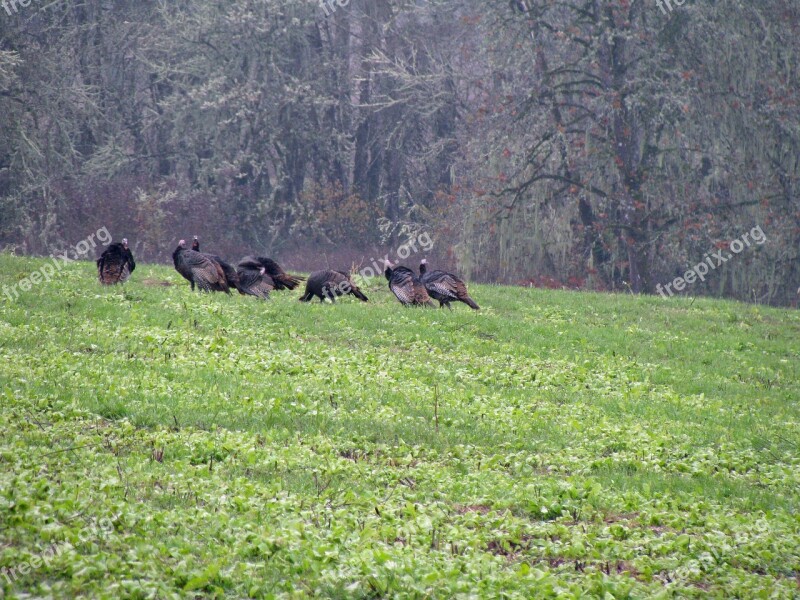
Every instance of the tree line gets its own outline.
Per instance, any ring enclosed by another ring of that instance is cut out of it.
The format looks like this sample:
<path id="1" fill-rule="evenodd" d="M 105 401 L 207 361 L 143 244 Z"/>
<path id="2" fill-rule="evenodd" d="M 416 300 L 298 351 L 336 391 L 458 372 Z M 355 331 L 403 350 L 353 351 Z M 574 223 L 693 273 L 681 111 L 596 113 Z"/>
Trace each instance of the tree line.
<path id="1" fill-rule="evenodd" d="M 792 0 L 732 1 L 691 0 L 666 10 L 647 0 L 354 0 L 341 4 L 304 0 L 175 0 L 80 0 L 73 2 L 34 3 L 0 19 L 0 243 L 21 252 L 47 254 L 103 226 L 129 239 L 139 259 L 167 261 L 177 238 L 198 234 L 220 252 L 241 255 L 253 247 L 264 253 L 297 257 L 293 268 L 312 268 L 321 251 L 339 262 L 428 230 L 436 242 L 435 259 L 473 280 L 544 286 L 650 293 L 759 226 L 767 242 L 744 250 L 692 285 L 689 291 L 772 304 L 792 304 L 800 284 L 800 113 L 798 109 L 800 5 Z"/>

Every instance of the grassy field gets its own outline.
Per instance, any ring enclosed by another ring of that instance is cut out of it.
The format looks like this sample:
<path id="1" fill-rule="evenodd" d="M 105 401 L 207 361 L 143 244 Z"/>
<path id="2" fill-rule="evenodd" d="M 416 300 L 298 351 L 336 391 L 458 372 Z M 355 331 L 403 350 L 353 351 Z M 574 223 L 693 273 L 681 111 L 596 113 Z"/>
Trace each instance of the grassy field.
<path id="1" fill-rule="evenodd" d="M 367 288 L 371 303 L 301 304 L 298 292 L 277 292 L 271 302 L 236 296 L 194 294 L 170 267 L 140 265 L 125 287 L 102 288 L 91 263 L 72 263 L 57 281 L 39 285 L 12 301 L 0 295 L 0 597 L 192 598 L 197 597 L 467 598 L 800 597 L 800 312 L 701 299 L 606 295 L 471 285 L 481 312 L 401 308 L 381 278 Z M 0 284 L 12 285 L 42 266 L 43 261 L 0 255 Z"/>

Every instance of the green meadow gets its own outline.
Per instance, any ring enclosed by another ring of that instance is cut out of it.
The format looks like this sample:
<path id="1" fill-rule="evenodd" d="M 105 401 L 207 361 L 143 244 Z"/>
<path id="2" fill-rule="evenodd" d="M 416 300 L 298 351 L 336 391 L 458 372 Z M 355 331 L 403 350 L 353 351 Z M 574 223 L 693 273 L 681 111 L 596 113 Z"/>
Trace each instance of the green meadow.
<path id="1" fill-rule="evenodd" d="M 691 297 L 638 297 L 471 284 L 470 291 L 483 310 L 410 309 L 400 306 L 381 277 L 368 283 L 368 305 L 349 297 L 332 304 L 298 303 L 301 290 L 274 293 L 272 300 L 192 293 L 187 282 L 168 266 L 138 265 L 129 283 L 108 289 L 97 284 L 94 263 L 77 263 L 12 300 L 0 293 L 0 597 L 15 598 L 701 598 L 800 598 L 800 312 Z M 41 267 L 46 261 L 0 255 L 0 285 L 12 286 Z"/>

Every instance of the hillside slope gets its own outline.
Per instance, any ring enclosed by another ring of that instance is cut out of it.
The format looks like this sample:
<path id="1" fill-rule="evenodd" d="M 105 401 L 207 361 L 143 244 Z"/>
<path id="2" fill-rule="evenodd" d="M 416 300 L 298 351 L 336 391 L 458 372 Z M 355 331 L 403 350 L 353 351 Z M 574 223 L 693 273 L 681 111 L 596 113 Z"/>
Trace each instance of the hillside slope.
<path id="1" fill-rule="evenodd" d="M 101 288 L 92 263 L 72 263 L 57 279 L 0 299 L 0 583 L 6 596 L 105 597 L 481 597 L 682 596 L 800 596 L 800 313 L 711 300 L 569 293 L 507 287 L 469 286 L 482 311 L 403 309 L 379 278 L 366 289 L 368 304 L 345 298 L 335 305 L 297 302 L 300 292 L 276 292 L 269 302 L 238 296 L 196 294 L 171 268 L 140 264 L 125 287 Z M 0 285 L 12 286 L 37 270 L 45 261 L 0 255 Z"/>

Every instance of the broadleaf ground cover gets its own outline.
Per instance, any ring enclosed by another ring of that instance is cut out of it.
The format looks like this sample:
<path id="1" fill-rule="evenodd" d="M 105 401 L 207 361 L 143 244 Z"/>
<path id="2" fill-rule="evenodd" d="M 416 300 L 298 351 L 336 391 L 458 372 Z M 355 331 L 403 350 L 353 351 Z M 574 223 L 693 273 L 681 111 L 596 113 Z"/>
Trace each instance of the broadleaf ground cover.
<path id="1" fill-rule="evenodd" d="M 688 597 L 788 598 L 800 596 L 800 313 L 705 299 L 604 295 L 476 285 L 469 288 L 483 310 L 404 310 L 377 277 L 366 288 L 371 303 L 300 304 L 297 293 L 275 293 L 272 301 L 196 293 L 169 267 L 140 265 L 127 285 L 104 289 L 96 283 L 92 263 L 72 263 L 57 280 L 0 301 L 0 589 L 5 597 L 229 598 Z M 0 283 L 11 286 L 37 269 L 43 261 L 1 255 Z"/>

